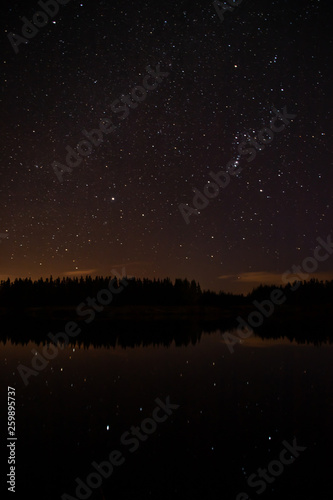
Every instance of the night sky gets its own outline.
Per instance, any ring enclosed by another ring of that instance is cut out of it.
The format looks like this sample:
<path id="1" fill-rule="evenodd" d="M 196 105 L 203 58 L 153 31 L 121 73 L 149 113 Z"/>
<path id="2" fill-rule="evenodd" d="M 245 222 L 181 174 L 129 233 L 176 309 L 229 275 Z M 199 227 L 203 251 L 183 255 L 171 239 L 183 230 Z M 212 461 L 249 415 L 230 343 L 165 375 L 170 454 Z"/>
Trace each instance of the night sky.
<path id="1" fill-rule="evenodd" d="M 3 1 L 1 5 L 2 38 L 0 59 L 2 67 L 1 95 L 0 278 L 96 275 L 110 275 L 113 269 L 125 268 L 128 275 L 153 278 L 178 277 L 198 280 L 205 289 L 247 292 L 262 281 L 280 282 L 282 273 L 313 253 L 318 236 L 326 240 L 332 229 L 332 27 L 329 1 L 317 0 L 244 0 L 220 19 L 212 1 L 71 0 L 65 5 L 59 5 L 59 12 L 26 43 L 20 43 L 15 52 L 8 34 L 22 35 L 23 15 L 29 20 L 41 8 L 36 1 Z M 66 146 L 75 149 L 84 138 L 82 130 L 98 129 L 101 119 L 110 119 L 115 128 L 70 172 L 63 172 L 61 183 L 53 169 L 54 161 L 66 165 Z M 223 171 L 230 160 L 237 161 L 242 168 L 206 207 L 191 215 L 187 225 L 179 209 L 186 204 L 193 208 L 194 187 L 202 193 L 211 173 Z M 284 107 L 295 116 L 250 162 L 238 149 L 247 133 L 257 141 L 260 129 L 270 126 L 274 108 L 281 111 Z M 148 78 L 151 88 L 126 114 L 111 111 L 112 103 L 142 84 L 148 70 L 156 70 L 157 65 L 165 75 L 159 80 Z M 333 261 L 332 257 L 318 267 L 317 278 L 332 277 Z"/>

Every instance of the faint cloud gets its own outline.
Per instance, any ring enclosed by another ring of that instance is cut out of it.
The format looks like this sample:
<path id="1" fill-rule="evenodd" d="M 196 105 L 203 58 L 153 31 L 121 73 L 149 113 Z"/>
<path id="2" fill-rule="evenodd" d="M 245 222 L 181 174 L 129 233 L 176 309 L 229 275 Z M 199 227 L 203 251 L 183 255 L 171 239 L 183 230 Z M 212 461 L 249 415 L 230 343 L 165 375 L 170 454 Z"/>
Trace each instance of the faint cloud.
<path id="1" fill-rule="evenodd" d="M 218 279 L 228 281 L 234 283 L 244 283 L 256 285 L 260 284 L 267 285 L 280 285 L 285 284 L 282 280 L 283 273 L 262 271 L 254 271 L 256 272 L 251 272 L 236 274 L 222 275 L 218 277 Z M 333 279 L 333 272 L 320 272 L 318 273 L 313 273 L 309 274 L 306 280 L 315 279 L 322 280 L 324 281 Z M 289 282 L 293 282 L 301 278 L 295 274 L 290 273 Z"/>
<path id="2" fill-rule="evenodd" d="M 81 270 L 74 271 L 70 271 L 62 273 L 62 275 L 67 276 L 77 276 L 90 275 L 94 274 L 97 270 L 96 267 L 95 269 Z"/>
<path id="3" fill-rule="evenodd" d="M 282 274 L 278 273 L 262 271 L 253 272 L 243 273 L 231 275 L 223 275 L 218 277 L 218 279 L 229 280 L 234 282 L 245 283 L 255 283 L 270 284 L 274 284 L 278 282 L 282 283 Z"/>

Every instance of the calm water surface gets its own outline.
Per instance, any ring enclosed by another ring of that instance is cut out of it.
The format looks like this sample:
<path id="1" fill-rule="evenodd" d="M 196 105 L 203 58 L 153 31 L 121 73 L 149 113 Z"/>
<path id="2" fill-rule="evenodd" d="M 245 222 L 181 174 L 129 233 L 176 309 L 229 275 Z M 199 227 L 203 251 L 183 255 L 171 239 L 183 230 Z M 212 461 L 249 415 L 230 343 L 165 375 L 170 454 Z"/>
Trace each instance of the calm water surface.
<path id="1" fill-rule="evenodd" d="M 91 463 L 106 461 L 113 450 L 119 450 L 124 460 L 88 498 L 104 500 L 115 499 L 194 499 L 235 499 L 243 491 L 249 498 L 304 499 L 332 499 L 331 481 L 332 413 L 333 407 L 332 388 L 332 346 L 299 345 L 283 339 L 271 341 L 252 337 L 235 346 L 235 352 L 231 355 L 218 331 L 212 334 L 203 333 L 199 341 L 185 346 L 142 345 L 135 347 L 100 347 L 72 345 L 65 348 L 35 377 L 30 377 L 29 386 L 25 386 L 17 370 L 18 363 L 31 366 L 31 348 L 41 352 L 42 345 L 1 343 L 1 421 L 6 422 L 7 385 L 16 387 L 17 459 L 17 500 L 32 495 L 34 499 L 59 499 L 66 492 L 69 498 L 76 498 L 76 477 L 85 480 L 95 470 Z M 306 450 L 267 486 L 264 493 L 257 494 L 259 488 L 247 485 L 247 477 L 278 459 L 285 440 L 292 445 L 294 437 Z M 131 446 L 120 441 L 122 435 L 152 416 L 158 398 L 164 402 L 169 395 L 170 403 L 179 405 L 165 421 L 156 424 L 146 439 L 133 451 Z M 2 427 L 2 457 L 6 457 L 6 423 Z M 5 462 L 1 470 L 8 470 Z M 2 480 L 2 491 L 7 490 Z"/>

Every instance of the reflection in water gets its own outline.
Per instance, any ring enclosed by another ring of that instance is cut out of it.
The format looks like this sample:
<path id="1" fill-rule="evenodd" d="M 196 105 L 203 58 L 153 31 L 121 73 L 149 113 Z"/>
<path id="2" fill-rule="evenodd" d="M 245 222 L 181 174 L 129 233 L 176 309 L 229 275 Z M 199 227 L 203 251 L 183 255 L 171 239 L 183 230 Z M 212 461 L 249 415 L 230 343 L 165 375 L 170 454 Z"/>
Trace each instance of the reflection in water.
<path id="1" fill-rule="evenodd" d="M 63 324 L 40 324 L 32 332 L 27 324 L 20 330 L 9 330 L 6 335 L 17 339 L 0 345 L 1 353 L 0 375 L 4 385 L 15 386 L 17 397 L 18 461 L 17 479 L 18 491 L 35 491 L 34 499 L 60 499 L 65 491 L 75 499 L 76 477 L 84 479 L 90 474 L 93 461 L 99 464 L 115 449 L 123 453 L 126 462 L 88 498 L 101 500 L 138 498 L 181 499 L 194 498 L 235 499 L 239 492 L 246 492 L 251 499 L 256 498 L 255 489 L 248 486 L 248 476 L 261 467 L 265 467 L 279 455 L 284 440 L 292 443 L 295 437 L 307 450 L 271 484 L 267 485 L 267 499 L 331 498 L 329 450 L 332 437 L 332 351 L 329 345 L 301 347 L 288 341 L 262 340 L 258 337 L 249 338 L 230 355 L 219 331 L 212 331 L 212 325 L 205 324 L 206 334 L 198 323 L 163 323 L 97 322 L 79 336 L 74 344 L 59 350 L 59 355 L 25 388 L 17 372 L 18 363 L 29 365 L 32 349 L 39 349 L 47 333 L 61 331 Z M 156 398 L 164 399 L 168 394 L 172 403 L 180 404 L 179 409 L 131 454 L 122 446 L 121 436 L 133 426 L 138 426 L 154 411 Z M 307 335 L 315 333 L 307 328 L 300 332 L 300 324 L 287 327 L 276 325 L 269 335 L 281 339 L 281 333 L 301 341 Z M 4 415 L 6 410 L 4 396 L 0 403 Z M 316 339 L 317 345 L 324 340 L 324 332 L 319 330 L 322 340 Z M 27 329 L 34 342 L 27 341 Z"/>

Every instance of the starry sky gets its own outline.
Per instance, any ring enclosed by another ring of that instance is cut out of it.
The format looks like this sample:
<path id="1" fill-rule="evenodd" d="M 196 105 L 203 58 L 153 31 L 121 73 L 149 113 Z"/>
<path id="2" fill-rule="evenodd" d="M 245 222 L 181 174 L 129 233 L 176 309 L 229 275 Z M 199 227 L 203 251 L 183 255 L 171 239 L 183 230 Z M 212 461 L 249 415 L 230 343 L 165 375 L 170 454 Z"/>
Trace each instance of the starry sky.
<path id="1" fill-rule="evenodd" d="M 244 0 L 220 19 L 212 1 L 128 0 L 71 0 L 25 43 L 19 43 L 16 54 L 9 35 L 22 35 L 23 16 L 30 20 L 41 8 L 36 1 L 3 1 L 1 5 L 2 42 L 1 47 L 1 91 L 0 278 L 96 275 L 110 275 L 112 270 L 125 268 L 128 275 L 153 278 L 178 277 L 198 280 L 204 288 L 245 293 L 261 282 L 279 282 L 283 272 L 312 254 L 318 237 L 327 238 L 331 231 L 332 189 L 332 80 L 332 43 L 330 2 L 322 0 Z M 224 171 L 229 160 L 237 160 L 242 168 L 205 208 L 191 215 L 187 225 L 178 207 L 182 204 L 193 206 L 194 187 L 202 193 L 211 172 Z M 64 172 L 62 183 L 54 173 L 54 161 L 65 165 L 66 147 L 76 148 L 83 138 L 82 131 L 98 128 L 101 119 L 111 119 L 115 127 L 71 172 Z M 239 155 L 238 148 L 245 137 L 257 138 L 258 132 L 270 124 L 273 108 L 282 109 L 297 116 L 260 151 L 252 162 Z M 113 102 L 142 84 L 148 67 L 155 69 L 159 63 L 161 72 L 168 73 L 123 120 L 110 108 Z M 321 263 L 316 276 L 323 278 L 332 276 L 333 258 Z"/>

